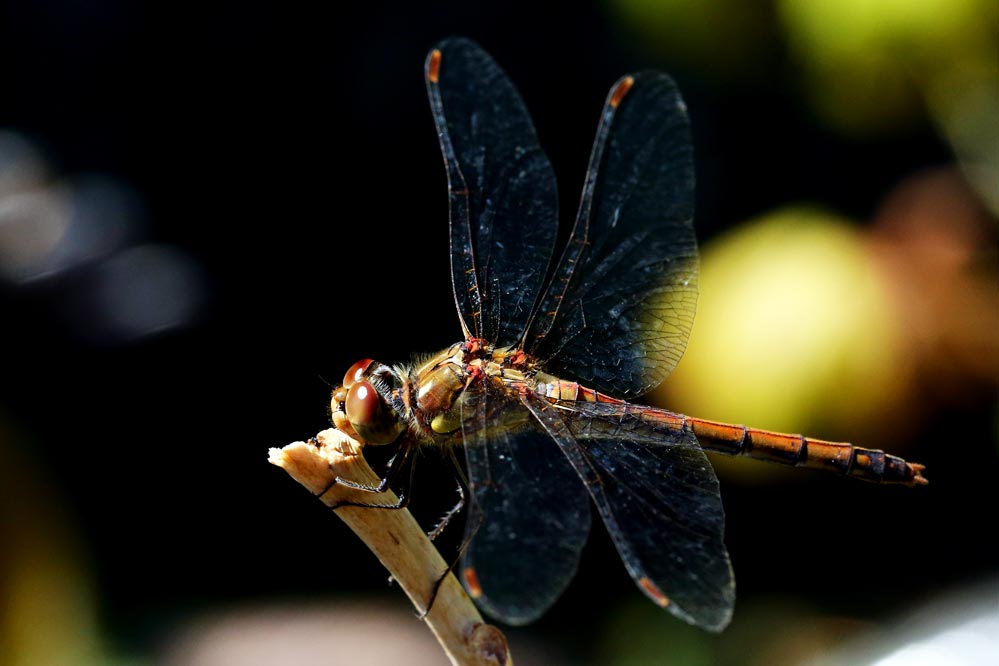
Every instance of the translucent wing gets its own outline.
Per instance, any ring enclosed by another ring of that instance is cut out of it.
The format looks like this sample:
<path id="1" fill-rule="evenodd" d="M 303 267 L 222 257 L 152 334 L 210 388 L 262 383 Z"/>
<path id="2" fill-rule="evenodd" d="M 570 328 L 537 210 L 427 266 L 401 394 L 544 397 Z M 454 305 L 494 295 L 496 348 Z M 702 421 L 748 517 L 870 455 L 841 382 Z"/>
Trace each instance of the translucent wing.
<path id="1" fill-rule="evenodd" d="M 643 418 L 641 407 L 625 404 L 571 403 L 571 409 L 561 408 L 531 394 L 521 399 L 558 444 L 587 487 L 631 577 L 648 597 L 681 619 L 715 632 L 725 627 L 731 618 L 735 595 L 733 574 L 724 542 L 724 514 L 715 473 L 689 427 L 679 415 L 674 422 Z"/>
<path id="2" fill-rule="evenodd" d="M 589 500 L 581 482 L 555 444 L 515 396 L 508 396 L 502 386 L 489 379 L 467 390 L 462 409 L 463 432 L 473 503 L 470 508 L 466 538 L 472 538 L 461 565 L 463 582 L 479 606 L 490 615 L 509 624 L 525 624 L 538 618 L 558 599 L 575 574 L 590 525 Z"/>
<path id="3" fill-rule="evenodd" d="M 516 89 L 488 54 L 466 39 L 451 39 L 441 42 L 426 59 L 426 83 L 448 176 L 452 281 L 456 303 L 466 337 L 474 334 L 500 346 L 514 343 L 521 336 L 547 270 L 557 230 L 557 188 L 551 165 L 538 143 L 531 119 Z"/>
<path id="4" fill-rule="evenodd" d="M 697 250 L 692 224 L 694 188 L 694 169 L 688 117 L 672 79 L 660 73 L 644 73 L 619 80 L 607 98 L 594 144 L 576 223 L 568 244 L 525 339 L 528 350 L 547 363 L 546 369 L 560 376 L 571 376 L 598 390 L 625 398 L 640 395 L 660 383 L 674 368 L 685 350 L 696 308 Z"/>

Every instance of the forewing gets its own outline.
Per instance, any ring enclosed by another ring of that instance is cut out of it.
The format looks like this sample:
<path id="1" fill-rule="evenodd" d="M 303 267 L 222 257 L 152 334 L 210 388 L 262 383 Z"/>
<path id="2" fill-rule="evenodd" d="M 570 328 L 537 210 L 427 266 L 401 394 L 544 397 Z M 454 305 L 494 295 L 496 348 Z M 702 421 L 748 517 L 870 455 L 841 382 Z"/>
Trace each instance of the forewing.
<path id="1" fill-rule="evenodd" d="M 714 471 L 689 427 L 680 415 L 668 420 L 644 418 L 639 406 L 575 402 L 569 410 L 532 396 L 524 396 L 524 402 L 559 445 L 585 483 L 631 577 L 650 599 L 685 621 L 712 631 L 721 631 L 730 621 L 735 598 L 734 579 L 724 540 L 724 512 Z"/>
<path id="2" fill-rule="evenodd" d="M 557 194 L 555 177 L 548 159 L 540 147 L 530 116 L 512 83 L 488 54 L 468 39 L 451 39 L 441 42 L 426 59 L 426 83 L 448 176 L 452 281 L 456 303 L 466 336 L 473 334 L 499 346 L 515 343 L 523 332 L 549 264 L 557 230 Z"/>
<path id="3" fill-rule="evenodd" d="M 470 542 L 461 564 L 461 577 L 469 593 L 486 613 L 508 624 L 519 625 L 538 619 L 559 597 L 574 576 L 590 525 L 589 499 L 580 480 L 553 441 L 517 399 L 508 395 L 499 383 L 488 379 L 467 391 L 462 408 L 463 431 L 472 498 L 466 535 Z"/>
<path id="4" fill-rule="evenodd" d="M 685 350 L 696 307 L 698 256 L 693 228 L 694 168 L 689 126 L 685 106 L 672 80 L 664 74 L 648 72 L 619 80 L 607 98 L 594 144 L 575 227 L 527 336 L 528 347 L 556 374 L 571 376 L 598 390 L 625 398 L 640 395 L 660 383 L 674 368 Z"/>

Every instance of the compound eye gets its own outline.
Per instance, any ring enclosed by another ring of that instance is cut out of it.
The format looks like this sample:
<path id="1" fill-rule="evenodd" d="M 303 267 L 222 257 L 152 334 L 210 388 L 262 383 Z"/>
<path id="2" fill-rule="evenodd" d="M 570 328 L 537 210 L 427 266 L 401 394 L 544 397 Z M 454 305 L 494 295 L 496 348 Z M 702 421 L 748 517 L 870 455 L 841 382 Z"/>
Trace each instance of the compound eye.
<path id="1" fill-rule="evenodd" d="M 362 359 L 351 366 L 346 373 L 342 385 L 346 388 L 350 388 L 357 382 L 363 378 L 364 374 L 373 362 L 373 359 Z"/>
<path id="2" fill-rule="evenodd" d="M 347 417 L 353 425 L 362 427 L 373 424 L 378 418 L 378 413 L 381 409 L 381 397 L 372 385 L 362 379 L 353 383 L 347 393 L 347 398 L 344 402 L 344 409 L 347 413 Z"/>
<path id="3" fill-rule="evenodd" d="M 367 444 L 378 445 L 389 444 L 397 439 L 403 428 L 402 422 L 397 416 L 384 402 L 381 396 L 368 381 L 362 379 L 355 382 L 347 392 L 344 409 L 348 420 L 355 431 Z"/>

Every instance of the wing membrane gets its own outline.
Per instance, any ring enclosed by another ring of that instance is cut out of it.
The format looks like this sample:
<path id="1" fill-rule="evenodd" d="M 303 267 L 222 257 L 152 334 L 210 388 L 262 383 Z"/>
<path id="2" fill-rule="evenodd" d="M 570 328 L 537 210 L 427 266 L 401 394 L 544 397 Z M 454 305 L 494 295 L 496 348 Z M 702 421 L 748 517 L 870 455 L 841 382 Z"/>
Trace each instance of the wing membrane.
<path id="1" fill-rule="evenodd" d="M 631 577 L 648 597 L 681 619 L 709 630 L 720 631 L 730 621 L 735 597 L 733 574 L 724 542 L 724 514 L 715 474 L 688 425 L 680 418 L 667 422 L 644 419 L 641 408 L 625 404 L 573 403 L 573 410 L 562 409 L 530 394 L 523 401 L 558 444 L 587 487 Z"/>
<path id="2" fill-rule="evenodd" d="M 537 619 L 558 599 L 575 574 L 590 525 L 589 500 L 581 482 L 553 442 L 515 397 L 508 396 L 500 385 L 487 379 L 476 393 L 467 394 L 462 408 L 463 433 L 473 500 L 466 535 L 471 540 L 462 562 L 462 578 L 477 604 L 490 615 L 509 624 L 523 624 Z"/>
<path id="3" fill-rule="evenodd" d="M 447 169 L 450 211 L 452 281 L 456 303 L 466 336 L 473 334 L 499 346 L 515 343 L 523 332 L 548 267 L 557 230 L 557 194 L 555 177 L 548 159 L 540 147 L 532 121 L 516 89 L 491 57 L 469 39 L 451 39 L 441 42 L 428 56 L 426 67 L 427 89 Z"/>
<path id="4" fill-rule="evenodd" d="M 577 219 L 566 250 L 542 301 L 525 342 L 554 374 L 571 376 L 603 392 L 623 397 L 638 396 L 660 383 L 674 369 L 685 349 L 696 307 L 697 271 L 697 247 L 692 225 L 694 186 L 694 169 L 688 117 L 672 79 L 660 73 L 644 73 L 619 80 L 607 98 L 594 144 Z"/>

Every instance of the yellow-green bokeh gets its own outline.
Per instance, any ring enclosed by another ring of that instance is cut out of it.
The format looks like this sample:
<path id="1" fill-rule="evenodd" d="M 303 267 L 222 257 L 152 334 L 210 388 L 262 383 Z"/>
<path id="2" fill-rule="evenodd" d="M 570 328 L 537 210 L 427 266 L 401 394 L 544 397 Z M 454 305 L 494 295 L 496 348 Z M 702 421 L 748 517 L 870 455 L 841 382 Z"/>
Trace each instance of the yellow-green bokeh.
<path id="1" fill-rule="evenodd" d="M 832 125 L 852 133 L 895 130 L 924 116 L 927 91 L 967 68 L 995 61 L 999 11 L 999 3 L 981 0 L 777 0 L 777 11 L 785 33 L 791 55 L 800 70 L 803 90 L 808 95 L 819 115 Z"/>
<path id="2" fill-rule="evenodd" d="M 742 423 L 757 427 L 830 436 L 853 430 L 874 418 L 897 397 L 903 380 L 900 376 L 899 323 L 872 255 L 867 250 L 861 234 L 846 220 L 814 209 L 785 209 L 746 224 L 703 248 L 697 317 L 686 354 L 677 369 L 653 398 L 673 409 L 704 418 Z"/>
<path id="3" fill-rule="evenodd" d="M 776 42 L 774 32 L 777 27 L 773 19 L 772 1 L 768 0 L 719 0 L 711 3 L 694 0 L 606 0 L 608 14 L 627 34 L 625 40 L 660 59 L 689 64 L 714 77 L 725 79 L 747 75 L 762 64 Z"/>

